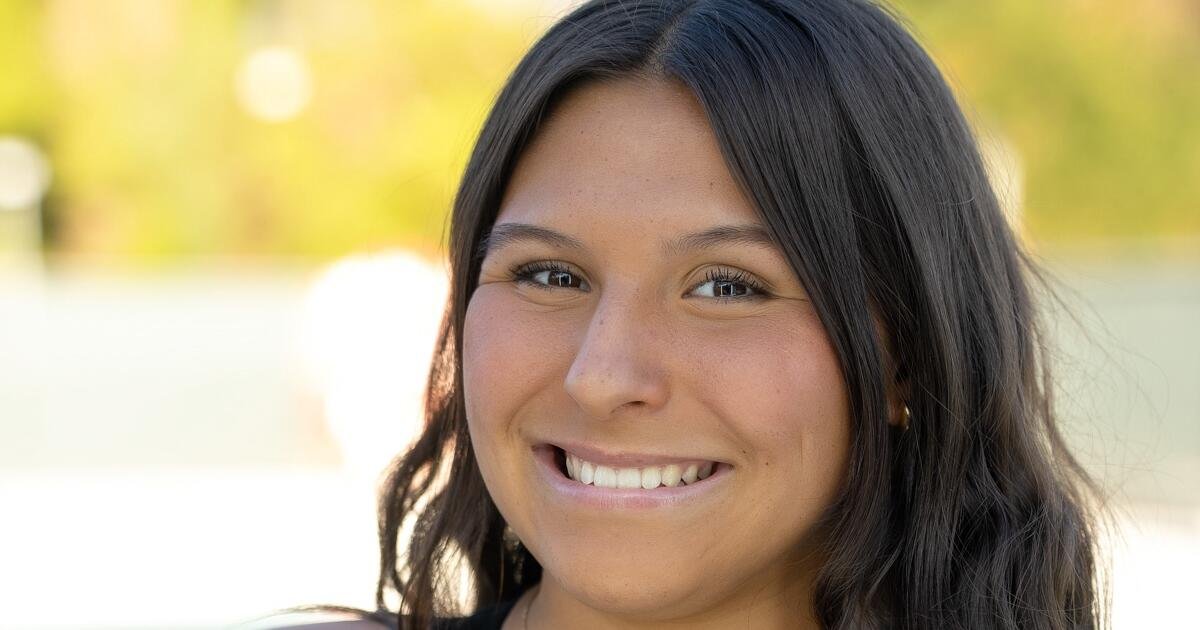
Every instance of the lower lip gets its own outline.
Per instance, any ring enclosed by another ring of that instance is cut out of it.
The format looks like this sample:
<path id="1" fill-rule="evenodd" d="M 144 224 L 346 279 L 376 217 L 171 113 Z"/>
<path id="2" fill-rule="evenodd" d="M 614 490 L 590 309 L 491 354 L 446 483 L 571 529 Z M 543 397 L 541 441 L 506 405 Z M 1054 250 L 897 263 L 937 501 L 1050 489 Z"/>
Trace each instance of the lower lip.
<path id="1" fill-rule="evenodd" d="M 604 488 L 582 483 L 569 478 L 559 468 L 557 461 L 557 449 L 544 445 L 532 449 L 539 474 L 552 490 L 567 501 L 582 506 L 605 510 L 650 510 L 690 504 L 710 497 L 726 485 L 726 479 L 732 474 L 729 464 L 717 463 L 711 475 L 705 479 L 690 485 L 681 484 L 674 487 L 660 486 L 654 489 Z"/>

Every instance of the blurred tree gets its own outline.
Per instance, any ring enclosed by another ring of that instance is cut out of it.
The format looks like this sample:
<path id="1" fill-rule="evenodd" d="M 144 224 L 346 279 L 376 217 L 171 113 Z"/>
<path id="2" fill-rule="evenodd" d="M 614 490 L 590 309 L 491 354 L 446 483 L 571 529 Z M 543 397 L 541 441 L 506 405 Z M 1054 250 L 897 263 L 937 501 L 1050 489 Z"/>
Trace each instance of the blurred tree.
<path id="1" fill-rule="evenodd" d="M 950 75 L 967 103 L 1015 145 L 1025 166 L 1025 215 L 1030 233 L 1043 242 L 1138 238 L 1171 241 L 1171 236 L 1200 236 L 1200 4 L 1186 0 L 992 0 L 988 2 L 954 3 L 932 0 L 902 0 L 897 3 Z"/>
<path id="2" fill-rule="evenodd" d="M 492 98 L 518 58 L 565 3 L 510 0 L 508 13 L 480 0 L 211 0 L 186 2 L 54 0 L 0 4 L 0 132 L 30 136 L 45 147 L 55 168 L 52 210 L 61 228 L 52 249 L 62 254 L 147 262 L 211 255 L 280 256 L 325 259 L 357 249 L 394 245 L 431 249 L 442 242 L 444 220 L 471 143 Z M 1200 233 L 1200 8 L 1186 0 L 995 0 L 965 3 L 924 0 L 899 0 L 896 5 L 947 72 L 982 129 L 997 133 L 1014 146 L 1023 167 L 1025 228 L 1037 241 L 1151 239 Z M 239 104 L 235 78 L 253 54 L 270 46 L 291 52 L 313 88 L 294 118 L 264 121 Z"/>

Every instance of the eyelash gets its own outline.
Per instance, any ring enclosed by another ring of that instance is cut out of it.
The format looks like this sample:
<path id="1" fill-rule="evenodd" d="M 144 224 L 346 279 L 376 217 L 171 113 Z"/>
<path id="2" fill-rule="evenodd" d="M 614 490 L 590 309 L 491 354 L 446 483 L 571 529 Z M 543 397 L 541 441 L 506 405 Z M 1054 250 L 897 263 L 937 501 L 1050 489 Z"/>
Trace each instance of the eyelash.
<path id="1" fill-rule="evenodd" d="M 765 286 L 750 274 L 741 270 L 724 267 L 719 267 L 708 270 L 705 275 L 705 282 L 692 288 L 694 289 L 709 282 L 729 282 L 744 285 L 752 292 L 747 296 L 730 297 L 716 297 L 712 298 L 722 303 L 737 302 L 762 299 L 768 297 L 768 292 Z"/>
<path id="2" fill-rule="evenodd" d="M 727 267 L 717 267 L 706 272 L 704 281 L 690 288 L 693 290 L 710 282 L 730 282 L 746 286 L 751 291 L 749 295 L 733 297 L 716 296 L 709 299 L 722 303 L 742 302 L 763 299 L 769 297 L 767 289 L 763 284 L 747 272 Z M 567 273 L 582 278 L 568 266 L 557 261 L 539 261 L 517 265 L 510 269 L 510 275 L 515 282 L 540 289 L 553 291 L 564 287 L 554 287 L 534 280 L 532 276 L 545 271 Z"/>

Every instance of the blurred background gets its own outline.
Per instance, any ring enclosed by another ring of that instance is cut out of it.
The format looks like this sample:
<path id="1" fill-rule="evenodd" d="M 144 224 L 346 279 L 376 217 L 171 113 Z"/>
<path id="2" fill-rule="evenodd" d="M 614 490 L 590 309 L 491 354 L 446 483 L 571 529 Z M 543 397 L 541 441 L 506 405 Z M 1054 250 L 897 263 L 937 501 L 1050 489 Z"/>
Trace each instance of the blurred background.
<path id="1" fill-rule="evenodd" d="M 442 253 L 447 211 L 468 152 L 492 98 L 523 51 L 575 2 L 568 0 L 13 0 L 0 2 L 0 628 L 226 627 L 287 606 L 314 603 L 372 606 L 377 563 L 374 492 L 382 466 L 408 444 L 421 420 L 420 393 L 446 286 Z M 973 3 L 908 0 L 895 2 L 948 75 L 979 133 L 1010 218 L 1057 281 L 1064 302 L 1051 307 L 1062 408 L 1070 440 L 1110 494 L 1117 526 L 1104 537 L 1111 556 L 1114 625 L 1118 628 L 1195 628 L 1188 603 L 1200 554 L 1200 6 L 1195 0 L 995 0 Z"/>

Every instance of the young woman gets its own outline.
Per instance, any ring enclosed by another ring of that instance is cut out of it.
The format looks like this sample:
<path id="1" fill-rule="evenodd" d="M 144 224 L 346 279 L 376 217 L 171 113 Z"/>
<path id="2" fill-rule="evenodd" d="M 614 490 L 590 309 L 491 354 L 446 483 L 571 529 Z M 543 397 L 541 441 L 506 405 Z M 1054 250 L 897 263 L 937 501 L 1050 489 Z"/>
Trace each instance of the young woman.
<path id="1" fill-rule="evenodd" d="M 450 241 L 452 293 L 428 392 L 428 425 L 413 449 L 395 462 L 381 500 L 382 568 L 373 618 L 404 627 L 586 628 L 1094 628 L 1102 623 L 1086 478 L 1065 448 L 1056 426 L 1031 280 L 1037 275 L 998 207 L 969 127 L 934 64 L 887 10 L 864 0 L 594 0 L 550 28 L 516 68 L 482 129 L 455 202 Z M 470 565 L 476 613 L 455 621 L 455 553 Z M 416 533 L 397 559 L 401 524 L 411 517 Z M 382 612 L 392 594 L 399 594 L 400 616 Z"/>

